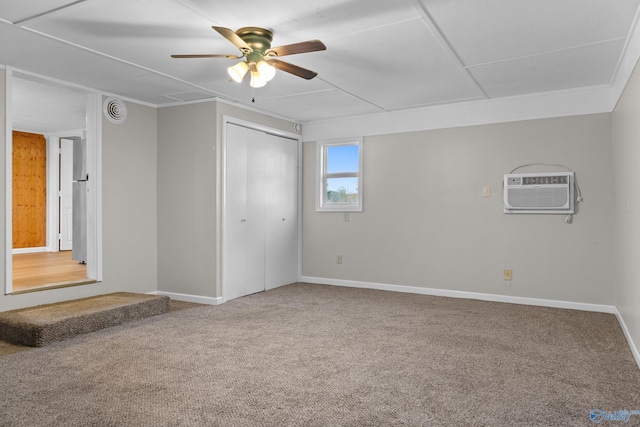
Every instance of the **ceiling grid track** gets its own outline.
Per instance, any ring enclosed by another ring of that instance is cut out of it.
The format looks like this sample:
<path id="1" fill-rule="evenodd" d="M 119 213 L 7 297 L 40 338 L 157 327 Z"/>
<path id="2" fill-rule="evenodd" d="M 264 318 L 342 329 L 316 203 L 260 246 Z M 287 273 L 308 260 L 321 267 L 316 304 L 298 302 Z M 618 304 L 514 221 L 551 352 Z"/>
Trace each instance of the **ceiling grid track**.
<path id="1" fill-rule="evenodd" d="M 82 3 L 84 3 L 89 0 L 78 0 L 74 2 L 66 5 L 65 5 L 43 12 L 37 14 L 26 18 L 21 19 L 12 23 L 15 25 L 21 26 L 26 22 L 31 21 L 47 16 L 72 8 Z"/>
<path id="2" fill-rule="evenodd" d="M 470 69 L 490 65 L 513 62 L 531 58 L 544 56 L 550 54 L 564 52 L 582 48 L 604 44 L 622 40 L 625 40 L 625 37 L 614 38 L 590 43 L 586 43 L 558 49 L 518 56 L 511 57 L 506 59 L 500 59 L 492 61 L 482 62 L 471 65 L 465 66 L 466 69 Z"/>
<path id="3" fill-rule="evenodd" d="M 469 82 L 480 91 L 482 95 L 485 99 L 490 99 L 486 92 L 474 77 L 470 73 L 456 52 L 444 36 L 432 17 L 420 0 L 410 0 L 416 11 L 421 17 L 425 24 L 434 36 L 438 43 L 450 57 L 458 68 Z"/>
<path id="4" fill-rule="evenodd" d="M 390 111 L 378 105 L 377 105 L 370 101 L 357 95 L 337 86 L 334 84 L 318 76 L 318 80 L 320 80 L 328 84 L 337 90 L 344 93 L 349 95 L 366 103 L 382 111 Z"/>

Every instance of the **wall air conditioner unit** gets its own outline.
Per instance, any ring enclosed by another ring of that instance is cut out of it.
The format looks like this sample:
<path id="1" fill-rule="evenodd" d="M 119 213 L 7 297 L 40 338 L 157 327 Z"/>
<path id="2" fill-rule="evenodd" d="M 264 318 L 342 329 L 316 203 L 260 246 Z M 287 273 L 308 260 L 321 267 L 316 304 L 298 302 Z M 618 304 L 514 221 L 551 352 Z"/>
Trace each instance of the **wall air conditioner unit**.
<path id="1" fill-rule="evenodd" d="M 503 201 L 504 213 L 529 214 L 533 213 L 542 214 L 574 214 L 574 172 L 553 172 L 551 173 L 532 173 L 504 174 L 504 197 Z"/>

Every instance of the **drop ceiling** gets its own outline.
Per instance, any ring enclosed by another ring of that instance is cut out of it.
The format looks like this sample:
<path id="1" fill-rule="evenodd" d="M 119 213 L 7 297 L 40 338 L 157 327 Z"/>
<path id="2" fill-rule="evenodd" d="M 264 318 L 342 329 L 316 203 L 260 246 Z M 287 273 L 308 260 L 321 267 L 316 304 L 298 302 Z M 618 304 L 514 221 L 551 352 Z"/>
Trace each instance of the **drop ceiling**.
<path id="1" fill-rule="evenodd" d="M 267 2 L 236 0 L 227 2 L 207 0 L 37 0 L 0 2 L 0 64 L 158 106 L 216 97 L 301 122 L 306 122 L 410 110 L 425 107 L 612 85 L 633 32 L 640 0 L 326 0 L 318 1 L 278 0 Z M 225 69 L 238 61 L 229 59 L 171 59 L 170 54 L 211 53 L 240 53 L 230 42 L 211 29 L 212 25 L 235 29 L 246 26 L 264 27 L 274 31 L 274 46 L 320 38 L 328 50 L 289 56 L 285 60 L 318 72 L 318 77 L 308 81 L 280 71 L 266 87 L 253 90 L 246 81 L 240 85 L 230 81 Z"/>

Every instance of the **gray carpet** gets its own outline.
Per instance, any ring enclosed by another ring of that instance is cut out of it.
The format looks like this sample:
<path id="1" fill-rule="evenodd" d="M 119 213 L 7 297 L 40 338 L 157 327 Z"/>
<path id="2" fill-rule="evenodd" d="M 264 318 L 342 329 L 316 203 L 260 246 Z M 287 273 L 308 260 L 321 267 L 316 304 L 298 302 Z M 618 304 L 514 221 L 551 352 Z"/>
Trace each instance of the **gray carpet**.
<path id="1" fill-rule="evenodd" d="M 38 347 L 73 337 L 79 334 L 88 333 L 136 320 L 169 312 L 170 300 L 168 296 L 151 295 L 123 292 L 108 294 L 8 311 L 0 312 L 0 340 L 13 344 Z"/>
<path id="2" fill-rule="evenodd" d="M 607 314 L 314 285 L 298 284 L 212 306 L 177 311 L 84 335 L 66 341 L 0 358 L 0 426 L 391 426 L 590 426 L 589 413 L 596 408 L 609 412 L 640 409 L 640 373 L 615 317 Z M 640 414 L 627 423 L 606 421 L 600 425 L 640 425 Z"/>

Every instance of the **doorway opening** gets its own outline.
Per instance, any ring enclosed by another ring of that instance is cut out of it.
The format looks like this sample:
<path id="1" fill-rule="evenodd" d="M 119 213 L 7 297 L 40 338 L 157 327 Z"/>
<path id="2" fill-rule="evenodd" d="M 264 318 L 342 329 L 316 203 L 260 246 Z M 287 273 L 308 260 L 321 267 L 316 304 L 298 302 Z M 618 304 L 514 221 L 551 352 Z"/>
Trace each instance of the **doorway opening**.
<path id="1" fill-rule="evenodd" d="M 100 141 L 100 95 L 86 89 L 74 87 L 29 74 L 7 69 L 7 100 L 6 189 L 7 223 L 5 294 L 16 294 L 91 283 L 99 281 L 100 263 L 98 244 L 100 233 L 98 209 L 99 189 L 98 157 Z"/>

